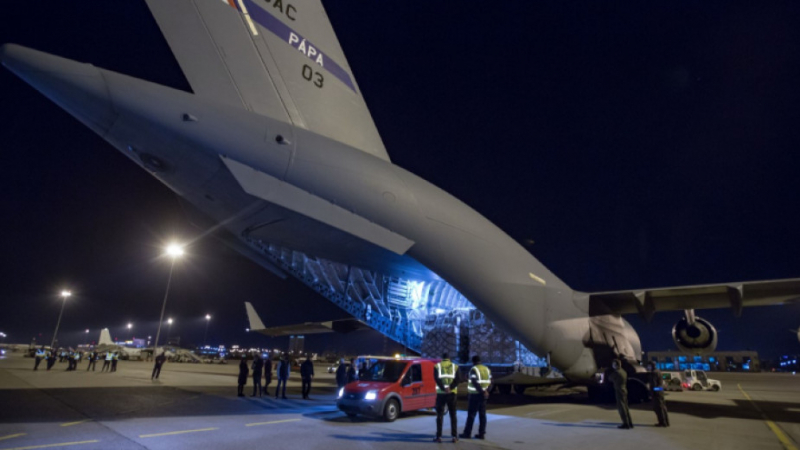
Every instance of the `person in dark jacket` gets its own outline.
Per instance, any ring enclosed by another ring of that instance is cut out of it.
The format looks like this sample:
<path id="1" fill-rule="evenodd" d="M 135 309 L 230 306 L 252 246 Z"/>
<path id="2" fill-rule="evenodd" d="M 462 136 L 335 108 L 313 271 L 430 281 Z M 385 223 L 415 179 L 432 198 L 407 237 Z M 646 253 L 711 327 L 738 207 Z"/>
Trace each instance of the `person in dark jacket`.
<path id="1" fill-rule="evenodd" d="M 301 364 L 300 371 L 302 382 L 302 395 L 303 399 L 309 399 L 309 396 L 311 388 L 311 384 L 314 373 L 313 363 L 311 362 L 310 357 L 307 356 L 306 360 Z"/>
<path id="2" fill-rule="evenodd" d="M 254 357 L 252 365 L 253 391 L 252 397 L 258 396 L 261 397 L 262 393 L 262 387 L 261 382 L 263 367 L 263 361 L 260 355 L 256 354 Z"/>
<path id="3" fill-rule="evenodd" d="M 276 391 L 275 398 L 277 399 L 280 395 L 282 399 L 287 399 L 286 394 L 286 384 L 289 378 L 290 368 L 290 363 L 286 355 L 282 353 L 279 363 L 278 362 L 277 375 L 278 383 L 276 387 Z"/>
<path id="4" fill-rule="evenodd" d="M 346 385 L 348 381 L 347 372 L 347 367 L 343 359 L 341 359 L 337 368 L 336 373 L 336 377 L 337 387 L 339 391 Z"/>
<path id="5" fill-rule="evenodd" d="M 49 371 L 55 363 L 57 358 L 57 354 L 55 350 L 51 350 L 48 357 L 47 358 L 47 371 Z"/>
<path id="6" fill-rule="evenodd" d="M 661 372 L 656 367 L 655 363 L 651 361 L 647 363 L 648 373 L 648 385 L 650 389 L 653 401 L 653 409 L 659 422 L 654 426 L 661 427 L 669 427 L 669 419 L 664 396 L 663 383 Z"/>
<path id="7" fill-rule="evenodd" d="M 94 372 L 96 368 L 96 363 L 98 355 L 96 351 L 93 351 L 88 354 L 88 363 L 87 370 L 88 372 L 91 368 Z"/>
<path id="8" fill-rule="evenodd" d="M 249 372 L 246 357 L 243 355 L 239 365 L 238 386 L 238 397 L 245 397 L 243 390 L 247 380 Z"/>
<path id="9" fill-rule="evenodd" d="M 163 352 L 155 358 L 155 362 L 153 371 L 151 376 L 151 380 L 154 379 L 158 379 L 160 374 L 161 369 L 163 365 L 166 360 L 165 352 L 161 351 Z"/>
<path id="10" fill-rule="evenodd" d="M 358 380 L 358 377 L 354 359 L 350 359 L 350 364 L 347 370 L 347 383 L 350 383 Z"/>
<path id="11" fill-rule="evenodd" d="M 627 378 L 627 374 L 622 366 L 620 360 L 616 359 L 612 361 L 612 369 L 609 375 L 609 380 L 613 383 L 618 411 L 623 423 L 617 428 L 624 429 L 628 429 L 633 428 L 632 420 L 630 416 L 628 405 Z"/>
<path id="12" fill-rule="evenodd" d="M 272 375 L 273 365 L 271 360 L 269 356 L 264 360 L 264 375 L 263 394 L 269 396 L 268 387 L 272 380 Z"/>

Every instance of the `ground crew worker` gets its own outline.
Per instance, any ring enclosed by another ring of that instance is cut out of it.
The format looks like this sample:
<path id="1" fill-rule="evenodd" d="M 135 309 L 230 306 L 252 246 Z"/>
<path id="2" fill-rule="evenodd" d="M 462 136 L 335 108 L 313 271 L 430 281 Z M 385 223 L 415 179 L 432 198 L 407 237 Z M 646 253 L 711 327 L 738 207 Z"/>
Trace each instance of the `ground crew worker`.
<path id="1" fill-rule="evenodd" d="M 350 364 L 347 370 L 347 383 L 350 383 L 358 380 L 358 374 L 355 365 L 355 359 L 350 358 Z"/>
<path id="2" fill-rule="evenodd" d="M 33 370 L 36 371 L 38 370 L 38 367 L 42 360 L 47 358 L 44 348 L 44 346 L 43 346 L 35 352 L 35 365 Z"/>
<path id="3" fill-rule="evenodd" d="M 436 383 L 436 434 L 433 442 L 442 442 L 441 435 L 442 437 L 443 420 L 445 409 L 447 406 L 450 419 L 452 442 L 458 442 L 457 429 L 456 404 L 456 400 L 458 380 L 458 366 L 450 361 L 447 353 L 442 354 L 442 361 L 436 364 L 434 368 L 434 379 Z"/>
<path id="4" fill-rule="evenodd" d="M 301 364 L 300 371 L 302 383 L 302 395 L 303 399 L 309 399 L 309 396 L 311 388 L 311 384 L 314 373 L 313 363 L 312 363 L 308 354 L 306 360 Z"/>
<path id="5" fill-rule="evenodd" d="M 265 377 L 263 388 L 263 394 L 269 396 L 268 387 L 272 380 L 272 375 L 273 365 L 268 353 L 268 357 L 264 361 L 264 379 Z"/>
<path id="6" fill-rule="evenodd" d="M 467 384 L 469 396 L 468 413 L 464 430 L 460 437 L 470 439 L 474 422 L 477 413 L 479 420 L 479 433 L 473 437 L 477 439 L 485 439 L 486 427 L 487 422 L 486 413 L 486 402 L 488 398 L 491 381 L 491 372 L 487 367 L 481 364 L 481 358 L 476 354 L 472 359 L 473 365 L 469 373 L 469 379 Z"/>
<path id="7" fill-rule="evenodd" d="M 119 354 L 116 352 L 115 351 L 112 355 L 111 366 L 111 372 L 115 372 L 117 368 L 118 358 L 119 360 Z"/>
<path id="8" fill-rule="evenodd" d="M 101 373 L 107 371 L 110 367 L 111 362 L 112 358 L 112 355 L 110 351 L 108 351 L 105 356 L 103 365 L 101 369 Z"/>
<path id="9" fill-rule="evenodd" d="M 151 380 L 158 379 L 163 365 L 166 360 L 165 352 L 163 350 L 162 353 L 158 355 L 155 359 L 155 363 L 153 371 L 151 376 Z"/>
<path id="10" fill-rule="evenodd" d="M 290 364 L 286 355 L 283 354 L 278 365 L 277 372 L 278 383 L 276 387 L 276 393 L 275 398 L 277 399 L 280 393 L 281 399 L 287 399 L 286 394 L 286 384 L 289 378 L 290 368 Z"/>
<path id="11" fill-rule="evenodd" d="M 47 370 L 49 371 L 55 363 L 57 358 L 57 353 L 53 350 L 52 350 L 46 355 L 47 363 Z"/>
<path id="12" fill-rule="evenodd" d="M 87 371 L 89 371 L 90 367 L 95 372 L 97 356 L 97 352 L 93 351 L 91 352 L 90 352 L 88 356 L 88 360 Z"/>
<path id="13" fill-rule="evenodd" d="M 259 354 L 255 354 L 252 365 L 252 375 L 254 387 L 253 388 L 253 393 L 250 397 L 254 397 L 257 395 L 261 398 L 262 392 L 261 379 L 262 375 L 263 365 L 263 361 Z"/>
<path id="14" fill-rule="evenodd" d="M 69 352 L 67 356 L 67 361 L 68 365 L 66 371 L 70 371 L 74 370 L 74 356 L 75 358 L 74 352 Z"/>
<path id="15" fill-rule="evenodd" d="M 347 376 L 347 368 L 343 357 L 340 361 L 336 371 L 336 377 L 337 387 L 339 391 L 348 383 Z"/>
<path id="16" fill-rule="evenodd" d="M 654 426 L 661 427 L 669 427 L 669 422 L 668 413 L 665 402 L 662 376 L 660 371 L 656 367 L 655 363 L 651 361 L 647 363 L 648 373 L 648 385 L 649 385 L 653 401 L 653 409 L 659 422 Z"/>
<path id="17" fill-rule="evenodd" d="M 633 428 L 633 426 L 628 407 L 627 374 L 623 368 L 620 360 L 616 359 L 612 361 L 612 369 L 609 375 L 609 380 L 613 383 L 614 387 L 617 407 L 623 423 L 617 428 L 624 429 L 628 429 Z"/>
<path id="18" fill-rule="evenodd" d="M 237 397 L 244 397 L 243 390 L 247 380 L 248 376 L 248 368 L 245 355 L 243 354 L 239 365 L 238 386 Z"/>

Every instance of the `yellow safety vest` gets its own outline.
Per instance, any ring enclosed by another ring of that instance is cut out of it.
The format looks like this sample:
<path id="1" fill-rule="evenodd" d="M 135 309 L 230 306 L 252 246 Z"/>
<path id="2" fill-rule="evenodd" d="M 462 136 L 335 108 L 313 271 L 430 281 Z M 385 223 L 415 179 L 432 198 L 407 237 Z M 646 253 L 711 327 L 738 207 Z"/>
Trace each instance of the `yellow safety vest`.
<path id="1" fill-rule="evenodd" d="M 490 386 L 491 382 L 491 373 L 487 367 L 481 364 L 479 364 L 470 368 L 470 379 L 467 385 L 469 394 L 477 394 L 480 392 L 473 386 L 472 382 L 473 378 L 477 380 L 482 389 L 486 390 Z"/>
<path id="2" fill-rule="evenodd" d="M 437 363 L 435 367 L 437 371 L 437 374 L 443 385 L 448 386 L 452 383 L 455 378 L 456 373 L 458 369 L 458 366 L 454 364 L 449 360 L 444 360 L 439 363 Z M 446 392 L 440 388 L 437 383 L 436 390 L 437 394 L 445 394 Z M 453 388 L 450 393 L 457 393 L 457 388 Z"/>

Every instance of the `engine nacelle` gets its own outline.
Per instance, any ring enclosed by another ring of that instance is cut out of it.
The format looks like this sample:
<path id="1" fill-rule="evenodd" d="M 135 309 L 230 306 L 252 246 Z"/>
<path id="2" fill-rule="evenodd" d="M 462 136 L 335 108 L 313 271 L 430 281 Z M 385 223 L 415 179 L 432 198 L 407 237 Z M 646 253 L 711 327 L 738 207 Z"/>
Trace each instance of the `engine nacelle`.
<path id="1" fill-rule="evenodd" d="M 691 325 L 685 316 L 679 322 L 674 325 L 672 332 L 673 339 L 678 349 L 684 352 L 693 354 L 713 352 L 716 348 L 718 341 L 718 333 L 714 326 L 708 321 L 699 317 L 695 317 L 694 323 Z"/>

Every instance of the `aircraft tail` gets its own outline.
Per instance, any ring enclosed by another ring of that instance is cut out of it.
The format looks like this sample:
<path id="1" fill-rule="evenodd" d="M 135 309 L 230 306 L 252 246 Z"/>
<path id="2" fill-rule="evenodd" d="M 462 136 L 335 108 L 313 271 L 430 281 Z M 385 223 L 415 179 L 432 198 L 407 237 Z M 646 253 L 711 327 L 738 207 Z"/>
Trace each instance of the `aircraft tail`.
<path id="1" fill-rule="evenodd" d="M 105 328 L 101 330 L 100 336 L 97 345 L 113 345 L 114 343 L 111 338 L 110 336 L 110 332 L 108 328 Z"/>
<path id="2" fill-rule="evenodd" d="M 148 5 L 195 94 L 223 104 L 239 107 L 283 121 L 344 143 L 384 159 L 389 160 L 386 151 L 320 0 L 309 0 L 301 2 L 240 0 L 147 0 Z"/>
<path id="3" fill-rule="evenodd" d="M 245 305 L 251 330 L 261 330 L 266 328 L 258 315 L 250 302 L 245 302 Z"/>

